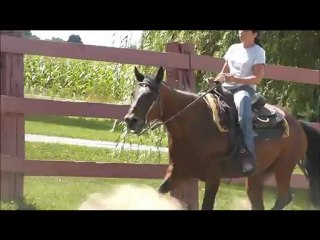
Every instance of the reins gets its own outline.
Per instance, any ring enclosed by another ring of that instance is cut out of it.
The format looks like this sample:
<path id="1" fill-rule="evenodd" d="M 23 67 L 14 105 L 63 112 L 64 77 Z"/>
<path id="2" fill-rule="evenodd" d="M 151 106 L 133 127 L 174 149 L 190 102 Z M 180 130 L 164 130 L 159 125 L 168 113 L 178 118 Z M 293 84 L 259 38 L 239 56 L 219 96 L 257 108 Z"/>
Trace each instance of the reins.
<path id="1" fill-rule="evenodd" d="M 142 135 L 144 133 L 149 130 L 153 130 L 161 126 L 162 125 L 164 125 L 171 121 L 179 115 L 185 111 L 192 105 L 204 97 L 209 93 L 222 84 L 221 82 L 218 82 L 215 86 L 211 87 L 204 93 L 190 103 L 182 109 L 172 116 L 170 117 L 166 120 L 162 122 L 157 119 L 154 121 L 146 128 L 138 134 L 138 136 Z M 159 92 L 156 99 L 153 101 L 156 102 L 156 100 L 157 100 L 160 93 L 161 92 Z M 164 84 L 167 86 L 168 86 L 166 83 L 162 82 Z M 152 103 L 152 106 L 149 108 L 151 109 L 153 105 Z M 161 109 L 161 106 L 160 107 Z"/>

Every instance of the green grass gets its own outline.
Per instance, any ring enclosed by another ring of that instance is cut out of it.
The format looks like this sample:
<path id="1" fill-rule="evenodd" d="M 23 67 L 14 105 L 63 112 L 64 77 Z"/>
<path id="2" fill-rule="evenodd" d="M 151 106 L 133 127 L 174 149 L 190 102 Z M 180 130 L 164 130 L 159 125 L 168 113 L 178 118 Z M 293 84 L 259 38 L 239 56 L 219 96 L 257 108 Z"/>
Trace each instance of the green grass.
<path id="1" fill-rule="evenodd" d="M 117 185 L 132 183 L 141 184 L 147 184 L 155 188 L 161 182 L 158 180 L 150 180 L 128 179 L 113 179 L 83 178 L 65 177 L 61 178 L 57 177 L 27 177 L 25 182 L 26 202 L 37 209 L 46 210 L 71 210 L 78 209 L 80 204 L 85 201 L 90 194 L 98 192 L 103 192 Z"/>
<path id="2" fill-rule="evenodd" d="M 121 121 L 120 121 L 114 126 L 115 121 L 110 119 L 81 118 L 73 117 L 47 116 L 27 116 L 25 123 L 25 131 L 29 134 L 40 134 L 45 135 L 87 139 L 105 141 L 122 141 L 125 131 L 125 127 Z M 160 128 L 153 131 L 155 132 L 147 132 L 141 136 L 137 136 L 132 134 L 128 134 L 125 140 L 128 143 L 137 143 L 158 146 L 167 146 L 167 139 L 163 132 L 160 132 Z"/>
<path id="3" fill-rule="evenodd" d="M 114 125 L 114 121 L 109 119 L 81 118 L 70 117 L 50 116 L 32 117 L 26 117 L 25 126 L 26 133 L 47 135 L 52 136 L 56 136 L 85 139 L 105 141 L 122 141 L 123 139 L 124 126 L 120 123 Z M 158 132 L 152 133 L 147 133 L 144 135 L 139 137 L 131 134 L 127 135 L 125 142 L 130 143 L 134 143 L 150 145 L 161 147 L 166 147 L 168 143 L 167 138 L 162 131 L 156 130 Z M 303 174 L 297 166 L 294 171 L 295 174 Z M 52 146 L 54 149 L 55 145 Z"/>
<path id="4" fill-rule="evenodd" d="M 217 201 L 216 202 L 216 208 L 220 210 L 242 210 L 249 209 L 250 207 L 249 201 L 247 197 L 245 187 L 242 185 L 227 185 L 226 183 L 222 183 L 218 193 L 216 197 Z M 293 198 L 293 202 L 288 205 L 284 210 L 307 210 L 314 209 L 308 201 L 308 192 L 303 189 L 292 189 Z M 277 197 L 276 193 L 276 189 L 271 187 L 264 187 L 264 201 L 265 209 L 268 210 L 272 208 L 275 202 Z M 202 182 L 201 185 L 199 201 L 202 201 L 204 190 L 204 185 Z"/>
<path id="5" fill-rule="evenodd" d="M 161 179 L 150 180 L 138 179 L 116 179 L 94 178 L 66 177 L 37 177 L 26 176 L 24 185 L 25 199 L 23 203 L 1 204 L 1 209 L 5 209 L 10 210 L 14 209 L 65 210 L 78 209 L 79 205 L 92 193 L 104 191 L 118 184 L 130 184 L 134 183 L 141 184 L 146 184 L 155 188 L 161 183 Z M 135 152 L 124 152 L 119 155 L 113 155 L 111 150 L 80 147 L 76 146 L 53 144 L 31 143 L 26 142 L 26 159 L 61 160 L 81 160 L 105 162 L 127 162 L 138 163 L 142 162 L 147 163 L 167 163 L 167 158 L 166 154 L 162 154 L 159 160 L 157 153 L 139 154 L 140 159 L 135 157 L 137 156 Z M 245 192 L 244 186 L 238 185 L 229 185 L 222 183 L 216 198 L 216 209 L 221 210 L 243 209 L 243 207 L 248 207 L 248 204 L 244 204 L 247 198 Z M 294 196 L 294 201 L 285 209 L 290 210 L 295 210 L 310 209 L 307 199 L 306 191 L 302 190 L 293 190 Z M 265 204 L 267 209 L 271 208 L 276 198 L 275 189 L 271 188 L 265 188 Z M 204 184 L 200 182 L 199 201 L 201 205 L 204 191 Z"/>
<path id="6" fill-rule="evenodd" d="M 98 192 L 103 192 L 118 185 L 127 184 L 145 184 L 155 189 L 159 186 L 161 180 L 127 179 L 114 179 L 92 178 L 58 177 L 25 177 L 25 202 L 21 204 L 3 204 L 0 209 L 7 210 L 23 209 L 52 210 L 74 210 L 79 208 L 80 204 L 86 200 L 90 194 Z M 249 209 L 250 206 L 246 195 L 244 186 L 240 185 L 227 185 L 226 183 L 222 183 L 218 192 L 216 199 L 215 209 L 220 210 L 244 210 Z M 287 206 L 284 210 L 304 210 L 312 209 L 311 205 L 306 201 L 307 197 L 306 191 L 302 190 L 293 190 L 294 199 L 292 203 Z M 276 198 L 276 194 L 275 189 L 269 188 L 265 188 L 264 193 L 264 200 L 266 209 L 271 209 Z M 201 206 L 204 192 L 204 184 L 200 182 L 199 201 L 199 206 Z"/>
<path id="7" fill-rule="evenodd" d="M 110 149 L 92 148 L 79 146 L 58 144 L 36 143 L 26 142 L 26 159 L 31 160 L 66 160 L 83 161 L 106 162 L 138 163 L 159 164 L 164 164 L 168 163 L 168 158 L 167 154 L 159 152 L 143 151 L 117 151 Z"/>

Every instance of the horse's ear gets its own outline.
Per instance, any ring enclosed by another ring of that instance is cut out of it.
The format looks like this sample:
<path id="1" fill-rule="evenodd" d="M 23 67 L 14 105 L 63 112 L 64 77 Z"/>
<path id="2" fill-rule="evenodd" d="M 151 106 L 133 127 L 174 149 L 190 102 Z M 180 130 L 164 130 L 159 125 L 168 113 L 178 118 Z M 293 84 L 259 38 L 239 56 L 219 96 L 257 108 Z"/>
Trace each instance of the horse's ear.
<path id="1" fill-rule="evenodd" d="M 141 74 L 138 70 L 136 66 L 134 69 L 136 79 L 138 80 L 136 81 L 142 82 L 144 79 L 145 78 L 143 74 Z"/>
<path id="2" fill-rule="evenodd" d="M 157 81 L 160 82 L 163 80 L 164 75 L 164 71 L 163 67 L 160 67 L 157 73 L 156 78 Z"/>

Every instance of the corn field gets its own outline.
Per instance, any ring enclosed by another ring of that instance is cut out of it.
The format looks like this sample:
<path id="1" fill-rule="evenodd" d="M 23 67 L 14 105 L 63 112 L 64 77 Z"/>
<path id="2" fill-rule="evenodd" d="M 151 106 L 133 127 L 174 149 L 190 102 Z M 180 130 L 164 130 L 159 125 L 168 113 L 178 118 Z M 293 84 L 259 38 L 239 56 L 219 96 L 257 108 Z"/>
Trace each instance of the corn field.
<path id="1" fill-rule="evenodd" d="M 134 72 L 134 66 L 130 65 L 107 63 L 95 61 L 79 60 L 25 55 L 24 61 L 25 73 L 25 95 L 39 96 L 77 100 L 92 102 L 131 104 L 134 96 L 136 83 Z M 165 137 L 165 133 L 163 128 L 159 128 L 144 135 L 153 139 L 153 143 L 157 146 L 163 146 L 163 142 Z M 141 71 L 150 74 L 154 74 L 157 69 L 153 67 L 143 66 L 138 66 Z M 117 142 L 122 142 L 126 141 L 125 136 L 126 129 L 121 122 L 114 121 L 114 126 L 119 125 L 123 126 L 123 133 Z M 141 140 L 140 144 L 144 144 L 144 137 L 138 138 Z M 130 142 L 130 137 L 126 140 Z M 112 121 L 111 119 L 106 121 Z"/>
<path id="2" fill-rule="evenodd" d="M 115 102 L 130 103 L 135 84 L 133 73 L 133 67 L 131 66 L 93 61 L 68 59 L 62 58 L 55 58 L 40 56 L 31 56 L 27 55 L 24 62 L 25 68 L 25 94 L 40 95 L 51 97 L 65 98 L 98 102 Z"/>

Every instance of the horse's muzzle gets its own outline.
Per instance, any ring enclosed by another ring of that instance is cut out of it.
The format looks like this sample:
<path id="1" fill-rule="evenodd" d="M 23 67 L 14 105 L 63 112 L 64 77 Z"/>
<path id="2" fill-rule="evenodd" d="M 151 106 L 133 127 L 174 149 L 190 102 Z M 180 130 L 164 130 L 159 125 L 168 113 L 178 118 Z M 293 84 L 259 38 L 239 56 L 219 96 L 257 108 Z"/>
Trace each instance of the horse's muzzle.
<path id="1" fill-rule="evenodd" d="M 138 118 L 134 117 L 135 116 L 130 116 L 126 115 L 124 118 L 124 120 L 129 127 L 132 126 L 133 126 L 138 122 Z"/>
<path id="2" fill-rule="evenodd" d="M 136 134 L 138 134 L 142 129 L 144 125 L 144 121 L 140 120 L 136 117 L 132 115 L 126 115 L 124 118 L 125 123 L 126 121 L 127 127 L 128 129 L 132 131 Z"/>

